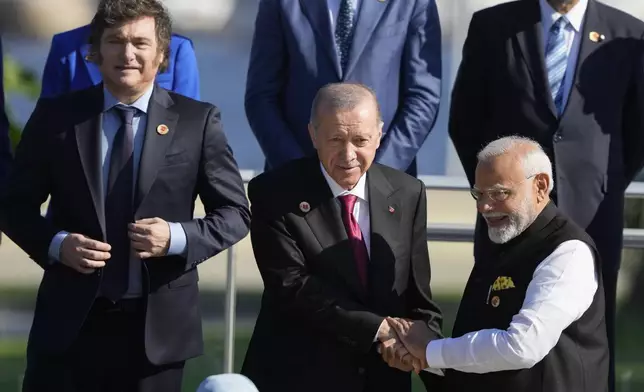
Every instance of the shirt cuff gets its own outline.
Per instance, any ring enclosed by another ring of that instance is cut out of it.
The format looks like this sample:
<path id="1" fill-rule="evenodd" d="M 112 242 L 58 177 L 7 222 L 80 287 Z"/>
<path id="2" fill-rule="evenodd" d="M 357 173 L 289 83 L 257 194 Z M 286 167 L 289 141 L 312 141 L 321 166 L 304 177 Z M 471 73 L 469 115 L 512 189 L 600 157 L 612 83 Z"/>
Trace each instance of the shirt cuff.
<path id="1" fill-rule="evenodd" d="M 51 242 L 49 247 L 48 254 L 49 258 L 54 262 L 60 262 L 60 250 L 62 243 L 69 233 L 65 231 L 59 231 L 53 238 Z"/>
<path id="2" fill-rule="evenodd" d="M 185 231 L 180 223 L 172 222 L 168 222 L 169 227 L 170 231 L 170 243 L 167 255 L 184 255 L 187 248 L 187 240 Z"/>
<path id="3" fill-rule="evenodd" d="M 429 367 L 439 369 L 446 368 L 442 353 L 443 345 L 446 339 L 439 339 L 437 340 L 433 340 L 427 345 L 426 352 L 426 359 Z"/>

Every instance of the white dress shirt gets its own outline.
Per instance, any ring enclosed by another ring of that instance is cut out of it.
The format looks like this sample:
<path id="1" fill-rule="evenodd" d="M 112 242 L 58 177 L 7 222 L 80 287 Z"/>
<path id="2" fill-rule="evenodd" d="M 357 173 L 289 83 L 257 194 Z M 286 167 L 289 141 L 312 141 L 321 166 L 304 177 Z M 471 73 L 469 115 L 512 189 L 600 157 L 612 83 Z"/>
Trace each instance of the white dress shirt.
<path id="1" fill-rule="evenodd" d="M 508 330 L 490 329 L 471 332 L 460 337 L 435 340 L 429 343 L 426 349 L 426 358 L 430 368 L 448 368 L 471 373 L 482 373 L 529 368 L 542 360 L 556 345 L 563 331 L 582 316 L 591 305 L 598 287 L 595 265 L 592 252 L 586 244 L 577 240 L 571 240 L 563 243 L 551 254 L 539 264 L 528 287 L 522 307 L 518 314 L 514 316 Z"/>
<path id="2" fill-rule="evenodd" d="M 566 28 L 564 33 L 567 45 L 568 60 L 567 67 L 563 82 L 563 107 L 565 108 L 572 88 L 575 76 L 575 72 L 581 44 L 583 25 L 588 4 L 588 0 L 580 0 L 568 13 L 564 15 L 570 23 Z M 543 53 L 546 53 L 548 39 L 552 26 L 562 15 L 553 9 L 551 5 L 545 0 L 540 0 L 541 17 L 543 28 Z"/>
<path id="3" fill-rule="evenodd" d="M 331 25 L 332 32 L 336 31 L 335 30 L 335 21 L 337 20 L 337 16 L 339 12 L 342 0 L 327 0 L 327 6 L 328 6 Z M 351 5 L 354 11 L 354 26 L 357 19 L 359 10 L 360 0 L 351 0 Z M 309 1 L 319 1 L 317 0 L 306 0 Z"/>
<path id="4" fill-rule="evenodd" d="M 368 194 L 366 184 L 366 174 L 363 174 L 354 188 L 350 190 L 347 190 L 343 188 L 334 181 L 326 171 L 324 167 L 320 164 L 321 169 L 324 176 L 335 199 L 339 197 L 339 196 L 351 194 L 357 196 L 357 200 L 353 211 L 353 215 L 357 222 L 361 230 L 362 234 L 369 256 L 370 256 L 370 218 L 369 211 Z"/>

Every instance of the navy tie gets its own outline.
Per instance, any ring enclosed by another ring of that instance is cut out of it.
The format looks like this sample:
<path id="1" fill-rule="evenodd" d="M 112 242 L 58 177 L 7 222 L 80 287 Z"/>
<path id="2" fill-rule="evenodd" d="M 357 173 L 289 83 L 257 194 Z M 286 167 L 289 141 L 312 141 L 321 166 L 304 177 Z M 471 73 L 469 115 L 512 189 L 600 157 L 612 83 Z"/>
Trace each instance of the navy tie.
<path id="1" fill-rule="evenodd" d="M 335 29 L 335 35 L 336 45 L 341 65 L 343 72 L 346 71 L 346 67 L 348 62 L 350 53 L 353 36 L 354 28 L 355 11 L 352 5 L 353 0 L 342 0 L 338 14 Z"/>
<path id="2" fill-rule="evenodd" d="M 114 138 L 110 159 L 108 182 L 105 192 L 105 213 L 107 242 L 111 245 L 111 258 L 106 262 L 101 289 L 102 296 L 114 301 L 119 300 L 126 292 L 128 288 L 130 253 L 130 241 L 128 237 L 128 224 L 133 222 L 133 180 L 134 176 L 133 153 L 133 119 L 137 109 L 125 106 L 118 105 L 113 108 L 120 114 L 122 124 Z"/>
<path id="3" fill-rule="evenodd" d="M 565 30 L 569 23 L 566 17 L 562 16 L 552 26 L 549 34 L 545 58 L 549 84 L 552 98 L 559 116 L 562 114 L 564 108 L 563 101 L 563 83 L 567 69 L 568 57 L 568 49 L 565 37 Z"/>

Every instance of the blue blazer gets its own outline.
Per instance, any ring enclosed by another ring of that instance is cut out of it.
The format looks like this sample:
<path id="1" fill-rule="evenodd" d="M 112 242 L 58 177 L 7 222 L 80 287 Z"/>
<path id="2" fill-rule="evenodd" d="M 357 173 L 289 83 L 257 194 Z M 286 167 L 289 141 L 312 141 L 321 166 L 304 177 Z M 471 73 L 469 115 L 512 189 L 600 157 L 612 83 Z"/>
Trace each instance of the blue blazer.
<path id="1" fill-rule="evenodd" d="M 331 27 L 326 0 L 260 0 L 256 20 L 246 87 L 245 106 L 249 123 L 267 159 L 267 167 L 275 167 L 291 160 L 314 154 L 314 149 L 307 130 L 311 105 L 316 92 L 327 83 L 345 81 L 361 82 L 375 90 L 384 120 L 383 138 L 376 157 L 377 162 L 402 170 L 411 169 L 415 172 L 415 157 L 434 124 L 438 113 L 441 88 L 441 30 L 435 0 L 361 0 L 347 71 L 342 72 Z"/>
<path id="2" fill-rule="evenodd" d="M 12 159 L 11 148 L 9 134 L 9 122 L 5 110 L 5 106 L 3 82 L 3 67 L 2 44 L 0 39 L 0 191 L 4 188 L 4 184 L 7 176 Z"/>
<path id="3" fill-rule="evenodd" d="M 90 33 L 90 26 L 86 25 L 76 29 L 57 34 L 53 37 L 51 46 L 43 74 L 41 97 L 45 98 L 58 96 L 62 94 L 87 88 L 102 82 L 102 78 L 99 67 L 95 64 L 85 60 L 89 50 L 88 38 Z M 199 88 L 199 74 L 192 40 L 173 33 L 171 41 L 171 51 L 168 69 L 157 76 L 156 81 L 161 87 L 198 100 L 200 99 Z"/>

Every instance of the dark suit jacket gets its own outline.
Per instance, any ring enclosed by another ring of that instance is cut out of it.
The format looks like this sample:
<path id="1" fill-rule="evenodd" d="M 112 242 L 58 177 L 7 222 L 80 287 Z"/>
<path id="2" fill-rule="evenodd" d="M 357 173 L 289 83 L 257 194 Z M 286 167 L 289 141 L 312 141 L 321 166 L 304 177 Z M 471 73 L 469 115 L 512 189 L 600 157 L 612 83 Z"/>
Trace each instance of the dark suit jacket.
<path id="1" fill-rule="evenodd" d="M 430 296 L 430 267 L 426 237 L 426 203 L 425 188 L 422 182 L 401 172 L 376 164 L 369 169 L 367 177 L 371 226 L 371 256 L 368 269 L 369 289 L 362 288 L 341 216 L 339 202 L 334 198 L 322 174 L 317 158 L 295 160 L 283 167 L 256 177 L 248 184 L 253 216 L 251 223 L 251 237 L 255 256 L 265 287 L 260 311 L 242 370 L 262 392 L 319 391 L 349 392 L 364 391 L 410 391 L 411 375 L 389 367 L 377 353 L 373 341 L 384 316 L 402 317 L 424 321 L 440 337 L 442 315 Z M 306 212 L 299 207 L 304 200 L 310 204 L 310 211 Z M 428 372 L 422 378 L 435 389 Z"/>
<path id="2" fill-rule="evenodd" d="M 242 180 L 221 126 L 219 109 L 165 90 L 157 86 L 151 96 L 135 199 L 135 219 L 155 217 L 182 224 L 187 236 L 187 255 L 148 259 L 144 263 L 143 283 L 146 301 L 145 347 L 148 358 L 155 364 L 169 363 L 200 355 L 203 348 L 200 313 L 198 304 L 197 265 L 241 240 L 248 233 L 249 211 Z M 0 228 L 46 271 L 39 289 L 29 349 L 57 353 L 67 349 L 76 336 L 96 296 L 101 280 L 101 270 L 89 275 L 83 275 L 60 263 L 48 264 L 48 247 L 54 235 L 61 230 L 83 234 L 105 242 L 104 203 L 101 190 L 99 140 L 103 102 L 102 85 L 53 99 L 41 99 L 26 126 L 17 153 L 7 192 L 0 200 Z M 49 194 L 57 207 L 49 220 L 41 216 L 40 207 Z M 192 219 L 196 195 L 201 197 L 207 215 L 201 219 Z M 157 134 L 156 127 L 165 123 L 170 131 L 165 135 Z"/>
<path id="3" fill-rule="evenodd" d="M 463 58 L 453 92 L 449 131 L 470 183 L 474 182 L 477 152 L 486 144 L 499 137 L 515 134 L 531 137 L 541 144 L 554 163 L 555 179 L 554 199 L 562 210 L 593 237 L 607 269 L 618 269 L 622 245 L 624 191 L 644 164 L 644 66 L 642 54 L 644 23 L 620 11 L 593 0 L 589 1 L 581 38 L 580 52 L 573 85 L 565 111 L 558 120 L 547 82 L 545 67 L 542 25 L 538 0 L 520 0 L 479 11 L 473 16 L 463 51 Z M 482 251 L 489 242 L 484 223 L 479 220 L 475 253 Z M 595 43 L 588 37 L 592 31 L 605 35 L 605 40 Z"/>
<path id="4" fill-rule="evenodd" d="M 9 124 L 5 109 L 5 101 L 3 83 L 3 66 L 2 43 L 0 39 L 0 189 L 4 188 L 6 179 L 12 159 L 10 138 L 9 135 Z"/>
<path id="5" fill-rule="evenodd" d="M 102 82 L 102 77 L 99 67 L 94 63 L 86 60 L 89 50 L 90 25 L 86 25 L 81 27 L 54 35 L 43 73 L 41 97 L 48 98 L 87 88 Z M 177 34 L 172 34 L 170 45 L 170 55 L 167 69 L 156 76 L 156 82 L 159 86 L 194 99 L 200 100 L 198 65 L 192 41 L 188 38 Z"/>
<path id="6" fill-rule="evenodd" d="M 307 130 L 312 101 L 318 90 L 325 84 L 344 81 L 360 82 L 375 90 L 384 122 L 384 135 L 376 160 L 400 170 L 410 169 L 410 174 L 416 174 L 415 157 L 430 131 L 437 117 L 441 92 L 441 31 L 435 0 L 416 0 L 362 1 L 359 9 L 347 71 L 342 73 L 326 0 L 260 0 L 256 22 L 246 86 L 245 106 L 249 123 L 267 160 L 267 167 L 275 168 L 291 160 L 316 155 Z"/>

